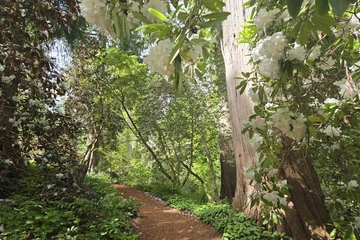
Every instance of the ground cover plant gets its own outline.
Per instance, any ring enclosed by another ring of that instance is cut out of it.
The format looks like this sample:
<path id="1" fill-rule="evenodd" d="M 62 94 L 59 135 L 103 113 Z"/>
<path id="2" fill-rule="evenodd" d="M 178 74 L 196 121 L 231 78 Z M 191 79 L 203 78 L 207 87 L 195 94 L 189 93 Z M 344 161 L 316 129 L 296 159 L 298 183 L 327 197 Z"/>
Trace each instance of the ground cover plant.
<path id="1" fill-rule="evenodd" d="M 22 239 L 63 239 L 136 239 L 137 235 L 133 231 L 128 219 L 136 216 L 138 211 L 138 205 L 131 199 L 124 200 L 118 191 L 109 184 L 94 178 L 87 177 L 83 184 L 78 183 L 68 187 L 63 186 L 62 181 L 66 181 L 66 176 L 61 180 L 55 177 L 53 181 L 44 181 L 40 175 L 34 174 L 18 184 L 23 190 L 0 204 L 0 224 L 2 228 L 2 235 L 3 239 L 13 240 Z M 27 185 L 28 182 L 32 182 L 34 184 Z"/>

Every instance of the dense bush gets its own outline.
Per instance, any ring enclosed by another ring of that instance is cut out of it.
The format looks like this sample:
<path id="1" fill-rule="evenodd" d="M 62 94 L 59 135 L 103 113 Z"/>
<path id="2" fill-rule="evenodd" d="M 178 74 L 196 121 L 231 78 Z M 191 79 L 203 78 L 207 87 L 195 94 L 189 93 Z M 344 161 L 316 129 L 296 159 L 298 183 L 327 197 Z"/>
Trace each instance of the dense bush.
<path id="1" fill-rule="evenodd" d="M 129 218 L 137 215 L 138 207 L 132 199 L 124 200 L 118 192 L 110 185 L 94 178 L 87 178 L 84 184 L 80 186 L 72 186 L 72 189 L 66 188 L 57 188 L 56 183 L 44 185 L 39 185 L 36 187 L 32 184 L 20 194 L 14 196 L 10 199 L 0 205 L 0 225 L 4 228 L 2 234 L 4 239 L 47 239 L 136 239 L 137 235 L 135 235 L 129 222 Z M 28 183 L 34 183 L 39 182 L 39 180 L 34 179 Z"/>

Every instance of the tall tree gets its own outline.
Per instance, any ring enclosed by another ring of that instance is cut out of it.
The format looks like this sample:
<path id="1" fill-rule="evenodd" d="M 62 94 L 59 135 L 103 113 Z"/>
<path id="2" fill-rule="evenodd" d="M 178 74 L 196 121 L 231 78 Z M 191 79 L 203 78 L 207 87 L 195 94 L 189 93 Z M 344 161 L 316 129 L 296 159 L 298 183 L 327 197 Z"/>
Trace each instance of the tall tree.
<path id="1" fill-rule="evenodd" d="M 76 127 L 70 118 L 62 113 L 57 104 L 57 98 L 64 95 L 67 87 L 53 62 L 47 55 L 50 49 L 49 44 L 54 40 L 70 33 L 74 29 L 78 29 L 76 17 L 78 13 L 75 1 L 44 1 L 28 2 L 3 0 L 0 9 L 1 16 L 0 37 L 0 78 L 0 159 L 12 162 L 12 168 L 17 176 L 24 170 L 26 161 L 34 157 L 32 153 L 36 150 L 45 155 L 36 159 L 39 164 L 45 164 L 43 160 L 62 165 L 68 155 L 74 154 L 69 146 L 71 135 L 76 133 Z"/>

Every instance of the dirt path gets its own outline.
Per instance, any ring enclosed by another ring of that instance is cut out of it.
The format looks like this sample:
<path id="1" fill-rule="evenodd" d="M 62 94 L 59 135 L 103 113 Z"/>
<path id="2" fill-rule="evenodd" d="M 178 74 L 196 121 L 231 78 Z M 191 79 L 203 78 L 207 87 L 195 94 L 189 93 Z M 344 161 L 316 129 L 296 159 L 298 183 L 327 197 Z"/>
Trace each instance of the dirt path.
<path id="1" fill-rule="evenodd" d="M 220 240 L 221 238 L 212 227 L 203 223 L 195 217 L 185 215 L 180 211 L 170 208 L 141 191 L 131 187 L 118 184 L 113 184 L 122 194 L 124 198 L 132 197 L 137 199 L 137 202 L 141 203 L 140 212 L 140 216 L 135 220 L 135 224 L 141 234 L 139 240 Z"/>

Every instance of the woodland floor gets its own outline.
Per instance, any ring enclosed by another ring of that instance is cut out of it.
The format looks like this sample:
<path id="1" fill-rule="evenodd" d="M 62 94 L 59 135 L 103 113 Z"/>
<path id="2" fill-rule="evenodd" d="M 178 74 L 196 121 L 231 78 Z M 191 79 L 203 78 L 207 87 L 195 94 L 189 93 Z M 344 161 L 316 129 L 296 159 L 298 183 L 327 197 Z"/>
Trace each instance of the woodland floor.
<path id="1" fill-rule="evenodd" d="M 186 212 L 176 210 L 166 206 L 162 202 L 146 193 L 135 188 L 118 184 L 113 184 L 122 194 L 125 199 L 132 197 L 136 199 L 137 202 L 141 204 L 139 217 L 133 220 L 133 224 L 137 230 L 141 235 L 138 240 L 220 240 L 221 236 L 210 226 L 203 223 L 195 217 Z"/>

